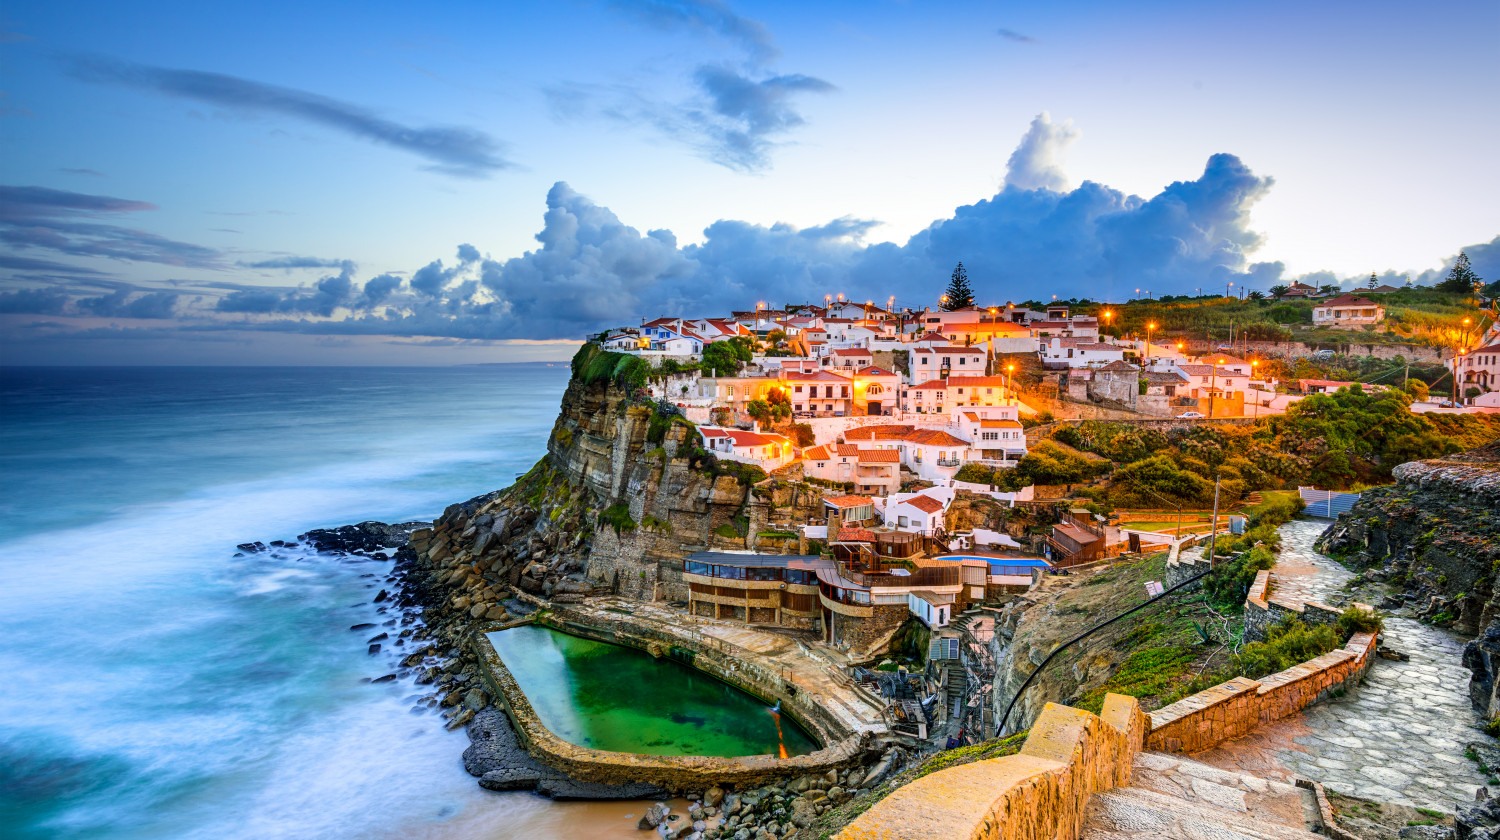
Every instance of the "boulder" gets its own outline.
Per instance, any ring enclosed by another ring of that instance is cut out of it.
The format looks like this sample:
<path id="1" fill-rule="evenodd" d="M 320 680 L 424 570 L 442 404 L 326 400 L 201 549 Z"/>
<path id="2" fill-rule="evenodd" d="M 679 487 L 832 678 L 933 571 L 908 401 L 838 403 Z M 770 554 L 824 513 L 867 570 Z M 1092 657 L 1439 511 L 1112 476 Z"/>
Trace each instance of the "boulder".
<path id="1" fill-rule="evenodd" d="M 665 821 L 671 809 L 665 802 L 658 802 L 648 806 L 638 823 L 638 828 L 642 830 L 654 829 Z"/>
<path id="2" fill-rule="evenodd" d="M 466 708 L 475 711 L 482 709 L 489 704 L 489 698 L 486 692 L 482 689 L 477 687 L 469 690 L 464 696 L 463 703 Z"/>
<path id="3" fill-rule="evenodd" d="M 817 815 L 813 803 L 806 798 L 800 797 L 792 801 L 791 808 L 791 822 L 799 828 L 805 828 L 812 824 Z"/>

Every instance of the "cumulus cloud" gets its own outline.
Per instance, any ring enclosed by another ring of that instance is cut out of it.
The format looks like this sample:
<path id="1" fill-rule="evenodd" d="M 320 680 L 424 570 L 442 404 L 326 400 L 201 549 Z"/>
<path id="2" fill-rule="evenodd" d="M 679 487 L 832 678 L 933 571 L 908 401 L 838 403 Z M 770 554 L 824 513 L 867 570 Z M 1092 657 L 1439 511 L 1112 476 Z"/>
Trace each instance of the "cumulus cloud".
<path id="1" fill-rule="evenodd" d="M 16 248 L 38 248 L 76 256 L 108 258 L 159 263 L 178 266 L 215 267 L 220 255 L 214 249 L 168 239 L 152 233 L 97 221 L 100 216 L 154 210 L 155 206 L 147 202 L 38 187 L 0 186 L 0 240 Z"/>
<path id="2" fill-rule="evenodd" d="M 59 291 L 47 289 L 22 289 L 13 291 L 0 293 L 0 313 L 16 314 L 59 315 L 63 313 L 69 300 L 67 295 Z"/>
<path id="3" fill-rule="evenodd" d="M 1025 190 L 1040 189 L 1060 191 L 1067 189 L 1068 180 L 1062 166 L 1062 158 L 1067 149 L 1080 135 L 1070 119 L 1055 125 L 1047 112 L 1042 112 L 1032 122 L 1027 132 L 1008 160 L 1005 185 Z"/>
<path id="4" fill-rule="evenodd" d="M 278 114 L 321 125 L 361 139 L 414 154 L 429 161 L 433 170 L 460 177 L 485 177 L 515 165 L 502 156 L 500 143 L 484 132 L 465 127 L 414 127 L 380 117 L 370 109 L 310 92 L 263 83 L 224 74 L 149 66 L 97 57 L 73 59 L 70 63 L 74 76 L 86 81 L 143 90 L 167 96 L 204 102 L 239 113 Z"/>
<path id="5" fill-rule="evenodd" d="M 362 295 L 362 306 L 369 307 L 378 305 L 386 300 L 402 286 L 403 278 L 390 274 L 382 274 L 370 279 L 365 284 Z"/>
<path id="6" fill-rule="evenodd" d="M 134 296 L 130 288 L 121 288 L 108 295 L 98 297 L 77 299 L 76 305 L 82 312 L 101 317 L 124 317 L 146 319 L 166 319 L 174 317 L 179 294 L 172 292 L 153 292 Z"/>

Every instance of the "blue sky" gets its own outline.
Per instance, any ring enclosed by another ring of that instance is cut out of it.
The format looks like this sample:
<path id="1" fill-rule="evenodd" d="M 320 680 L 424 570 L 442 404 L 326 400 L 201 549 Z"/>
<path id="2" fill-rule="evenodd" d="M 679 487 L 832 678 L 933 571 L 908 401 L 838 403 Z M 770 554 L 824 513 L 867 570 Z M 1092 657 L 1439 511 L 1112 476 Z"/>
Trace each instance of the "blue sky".
<path id="1" fill-rule="evenodd" d="M 567 356 L 566 339 L 647 314 L 690 314 L 841 292 L 918 306 L 932 302 L 960 258 L 984 300 L 1026 299 L 1044 292 L 1124 301 L 1139 287 L 1160 295 L 1235 282 L 1262 288 L 1303 274 L 1432 276 L 1465 247 L 1486 279 L 1500 271 L 1500 213 L 1496 212 L 1500 6 L 1483 2 L 1278 4 L 728 3 L 701 0 L 595 3 L 41 3 L 7 3 L 0 55 L 0 346 L 4 363 L 453 363 Z"/>

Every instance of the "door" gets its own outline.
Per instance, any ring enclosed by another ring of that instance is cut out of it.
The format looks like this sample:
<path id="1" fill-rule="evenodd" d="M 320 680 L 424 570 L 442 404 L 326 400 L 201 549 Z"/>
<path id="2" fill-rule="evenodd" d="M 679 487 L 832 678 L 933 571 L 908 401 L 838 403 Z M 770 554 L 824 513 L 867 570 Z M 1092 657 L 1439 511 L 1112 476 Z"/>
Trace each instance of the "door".
<path id="1" fill-rule="evenodd" d="M 880 401 L 870 401 L 867 403 L 868 409 L 868 416 L 878 416 L 882 414 L 882 407 Z"/>

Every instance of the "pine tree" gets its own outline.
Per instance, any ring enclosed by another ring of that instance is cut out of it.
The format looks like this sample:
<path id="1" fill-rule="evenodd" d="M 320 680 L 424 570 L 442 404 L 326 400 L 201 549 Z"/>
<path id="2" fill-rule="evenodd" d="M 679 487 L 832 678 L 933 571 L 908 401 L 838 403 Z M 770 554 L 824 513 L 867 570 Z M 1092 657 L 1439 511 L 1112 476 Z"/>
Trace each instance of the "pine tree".
<path id="1" fill-rule="evenodd" d="M 1469 259 L 1465 252 L 1461 251 L 1447 277 L 1436 286 L 1438 291 L 1471 294 L 1483 280 L 1473 272 Z"/>
<path id="2" fill-rule="evenodd" d="M 960 261 L 954 270 L 941 305 L 944 311 L 953 311 L 972 306 L 974 302 L 973 292 L 968 283 L 966 271 Z"/>
<path id="3" fill-rule="evenodd" d="M 1368 284 L 1368 288 L 1372 289 L 1376 288 L 1378 284 L 1376 274 L 1372 272 L 1369 279 Z"/>

